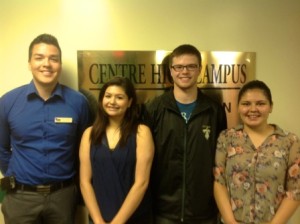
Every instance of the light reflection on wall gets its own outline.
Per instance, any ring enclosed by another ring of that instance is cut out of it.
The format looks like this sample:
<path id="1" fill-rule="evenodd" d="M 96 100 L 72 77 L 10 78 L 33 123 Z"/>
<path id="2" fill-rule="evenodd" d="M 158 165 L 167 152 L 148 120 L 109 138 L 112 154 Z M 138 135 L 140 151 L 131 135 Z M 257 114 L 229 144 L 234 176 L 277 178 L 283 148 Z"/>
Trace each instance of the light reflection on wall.
<path id="1" fill-rule="evenodd" d="M 216 62 L 217 60 L 219 64 L 234 64 L 236 63 L 238 58 L 240 57 L 241 53 L 237 52 L 227 52 L 216 51 L 212 52 L 212 57 L 216 59 Z"/>
<path id="2" fill-rule="evenodd" d="M 169 51 L 162 50 L 158 50 L 156 51 L 156 55 L 155 60 L 156 64 L 160 64 L 162 62 L 166 55 L 167 55 L 171 52 Z"/>

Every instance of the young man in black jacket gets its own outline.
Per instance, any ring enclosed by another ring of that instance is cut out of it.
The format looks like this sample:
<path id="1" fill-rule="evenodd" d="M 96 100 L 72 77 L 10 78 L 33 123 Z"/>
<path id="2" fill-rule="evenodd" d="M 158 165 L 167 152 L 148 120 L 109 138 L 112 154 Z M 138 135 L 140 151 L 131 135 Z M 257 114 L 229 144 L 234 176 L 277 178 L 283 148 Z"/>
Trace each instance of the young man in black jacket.
<path id="1" fill-rule="evenodd" d="M 217 138 L 220 132 L 227 127 L 227 124 L 225 112 L 221 105 L 202 93 L 197 86 L 197 80 L 200 74 L 202 66 L 202 60 L 200 52 L 193 45 L 181 45 L 172 52 L 169 57 L 169 66 L 174 85 L 169 91 L 156 98 L 146 105 L 146 120 L 152 130 L 155 143 L 155 156 L 153 166 L 151 183 L 153 194 L 155 221 L 156 224 L 175 224 L 179 223 L 198 224 L 213 224 L 217 223 L 217 209 L 213 195 L 213 171 L 216 143 Z"/>

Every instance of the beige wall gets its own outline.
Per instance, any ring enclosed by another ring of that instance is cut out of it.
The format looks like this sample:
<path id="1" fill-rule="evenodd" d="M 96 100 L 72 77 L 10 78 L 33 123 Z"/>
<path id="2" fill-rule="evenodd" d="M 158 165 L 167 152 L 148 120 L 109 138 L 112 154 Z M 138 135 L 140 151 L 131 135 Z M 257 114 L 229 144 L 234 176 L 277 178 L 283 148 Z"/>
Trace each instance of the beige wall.
<path id="1" fill-rule="evenodd" d="M 270 118 L 271 123 L 276 123 L 300 136 L 300 117 L 297 113 L 300 111 L 299 94 L 300 75 L 298 66 L 300 49 L 300 0 L 160 0 L 54 0 L 50 1 L 30 0 L 1 0 L 0 7 L 0 29 L 1 33 L 0 46 L 0 96 L 9 90 L 20 85 L 27 83 L 32 79 L 27 67 L 28 46 L 31 40 L 40 33 L 51 33 L 59 39 L 63 52 L 64 73 L 61 81 L 77 89 L 77 50 L 171 50 L 181 43 L 189 43 L 195 45 L 202 51 L 247 51 L 256 52 L 257 58 L 257 78 L 266 82 L 272 90 L 274 99 L 274 110 Z M 300 221 L 300 210 L 289 223 L 296 224 Z"/>

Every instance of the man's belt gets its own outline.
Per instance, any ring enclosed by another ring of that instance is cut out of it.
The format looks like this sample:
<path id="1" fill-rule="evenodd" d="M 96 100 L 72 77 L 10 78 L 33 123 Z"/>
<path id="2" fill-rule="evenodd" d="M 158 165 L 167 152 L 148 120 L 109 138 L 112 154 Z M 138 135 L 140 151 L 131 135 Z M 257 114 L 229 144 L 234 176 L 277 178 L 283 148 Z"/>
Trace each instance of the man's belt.
<path id="1" fill-rule="evenodd" d="M 69 180 L 50 184 L 36 185 L 29 185 L 16 182 L 16 184 L 15 189 L 17 190 L 26 191 L 35 192 L 43 194 L 49 194 L 61 189 L 65 188 L 72 185 L 74 182 L 73 178 Z"/>

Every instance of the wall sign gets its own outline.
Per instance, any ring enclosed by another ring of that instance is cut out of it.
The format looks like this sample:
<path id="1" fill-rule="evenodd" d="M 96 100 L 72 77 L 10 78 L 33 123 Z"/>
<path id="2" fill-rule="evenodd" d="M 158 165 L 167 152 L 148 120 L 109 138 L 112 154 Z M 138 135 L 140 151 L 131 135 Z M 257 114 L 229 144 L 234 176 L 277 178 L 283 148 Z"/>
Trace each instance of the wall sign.
<path id="1" fill-rule="evenodd" d="M 91 100 L 96 104 L 97 102 L 99 91 L 104 83 L 114 76 L 124 76 L 129 78 L 135 86 L 138 95 L 139 103 L 144 103 L 156 96 L 161 94 L 172 85 L 166 60 L 170 51 L 82 51 L 77 51 L 79 84 L 79 90 L 85 94 Z M 234 126 L 238 124 L 239 120 L 237 113 L 237 98 L 238 92 L 243 84 L 255 78 L 255 73 L 256 55 L 252 52 L 226 52 L 213 51 L 209 52 L 201 52 L 202 58 L 202 69 L 198 81 L 198 85 L 204 92 L 222 103 L 227 113 L 228 127 Z"/>

